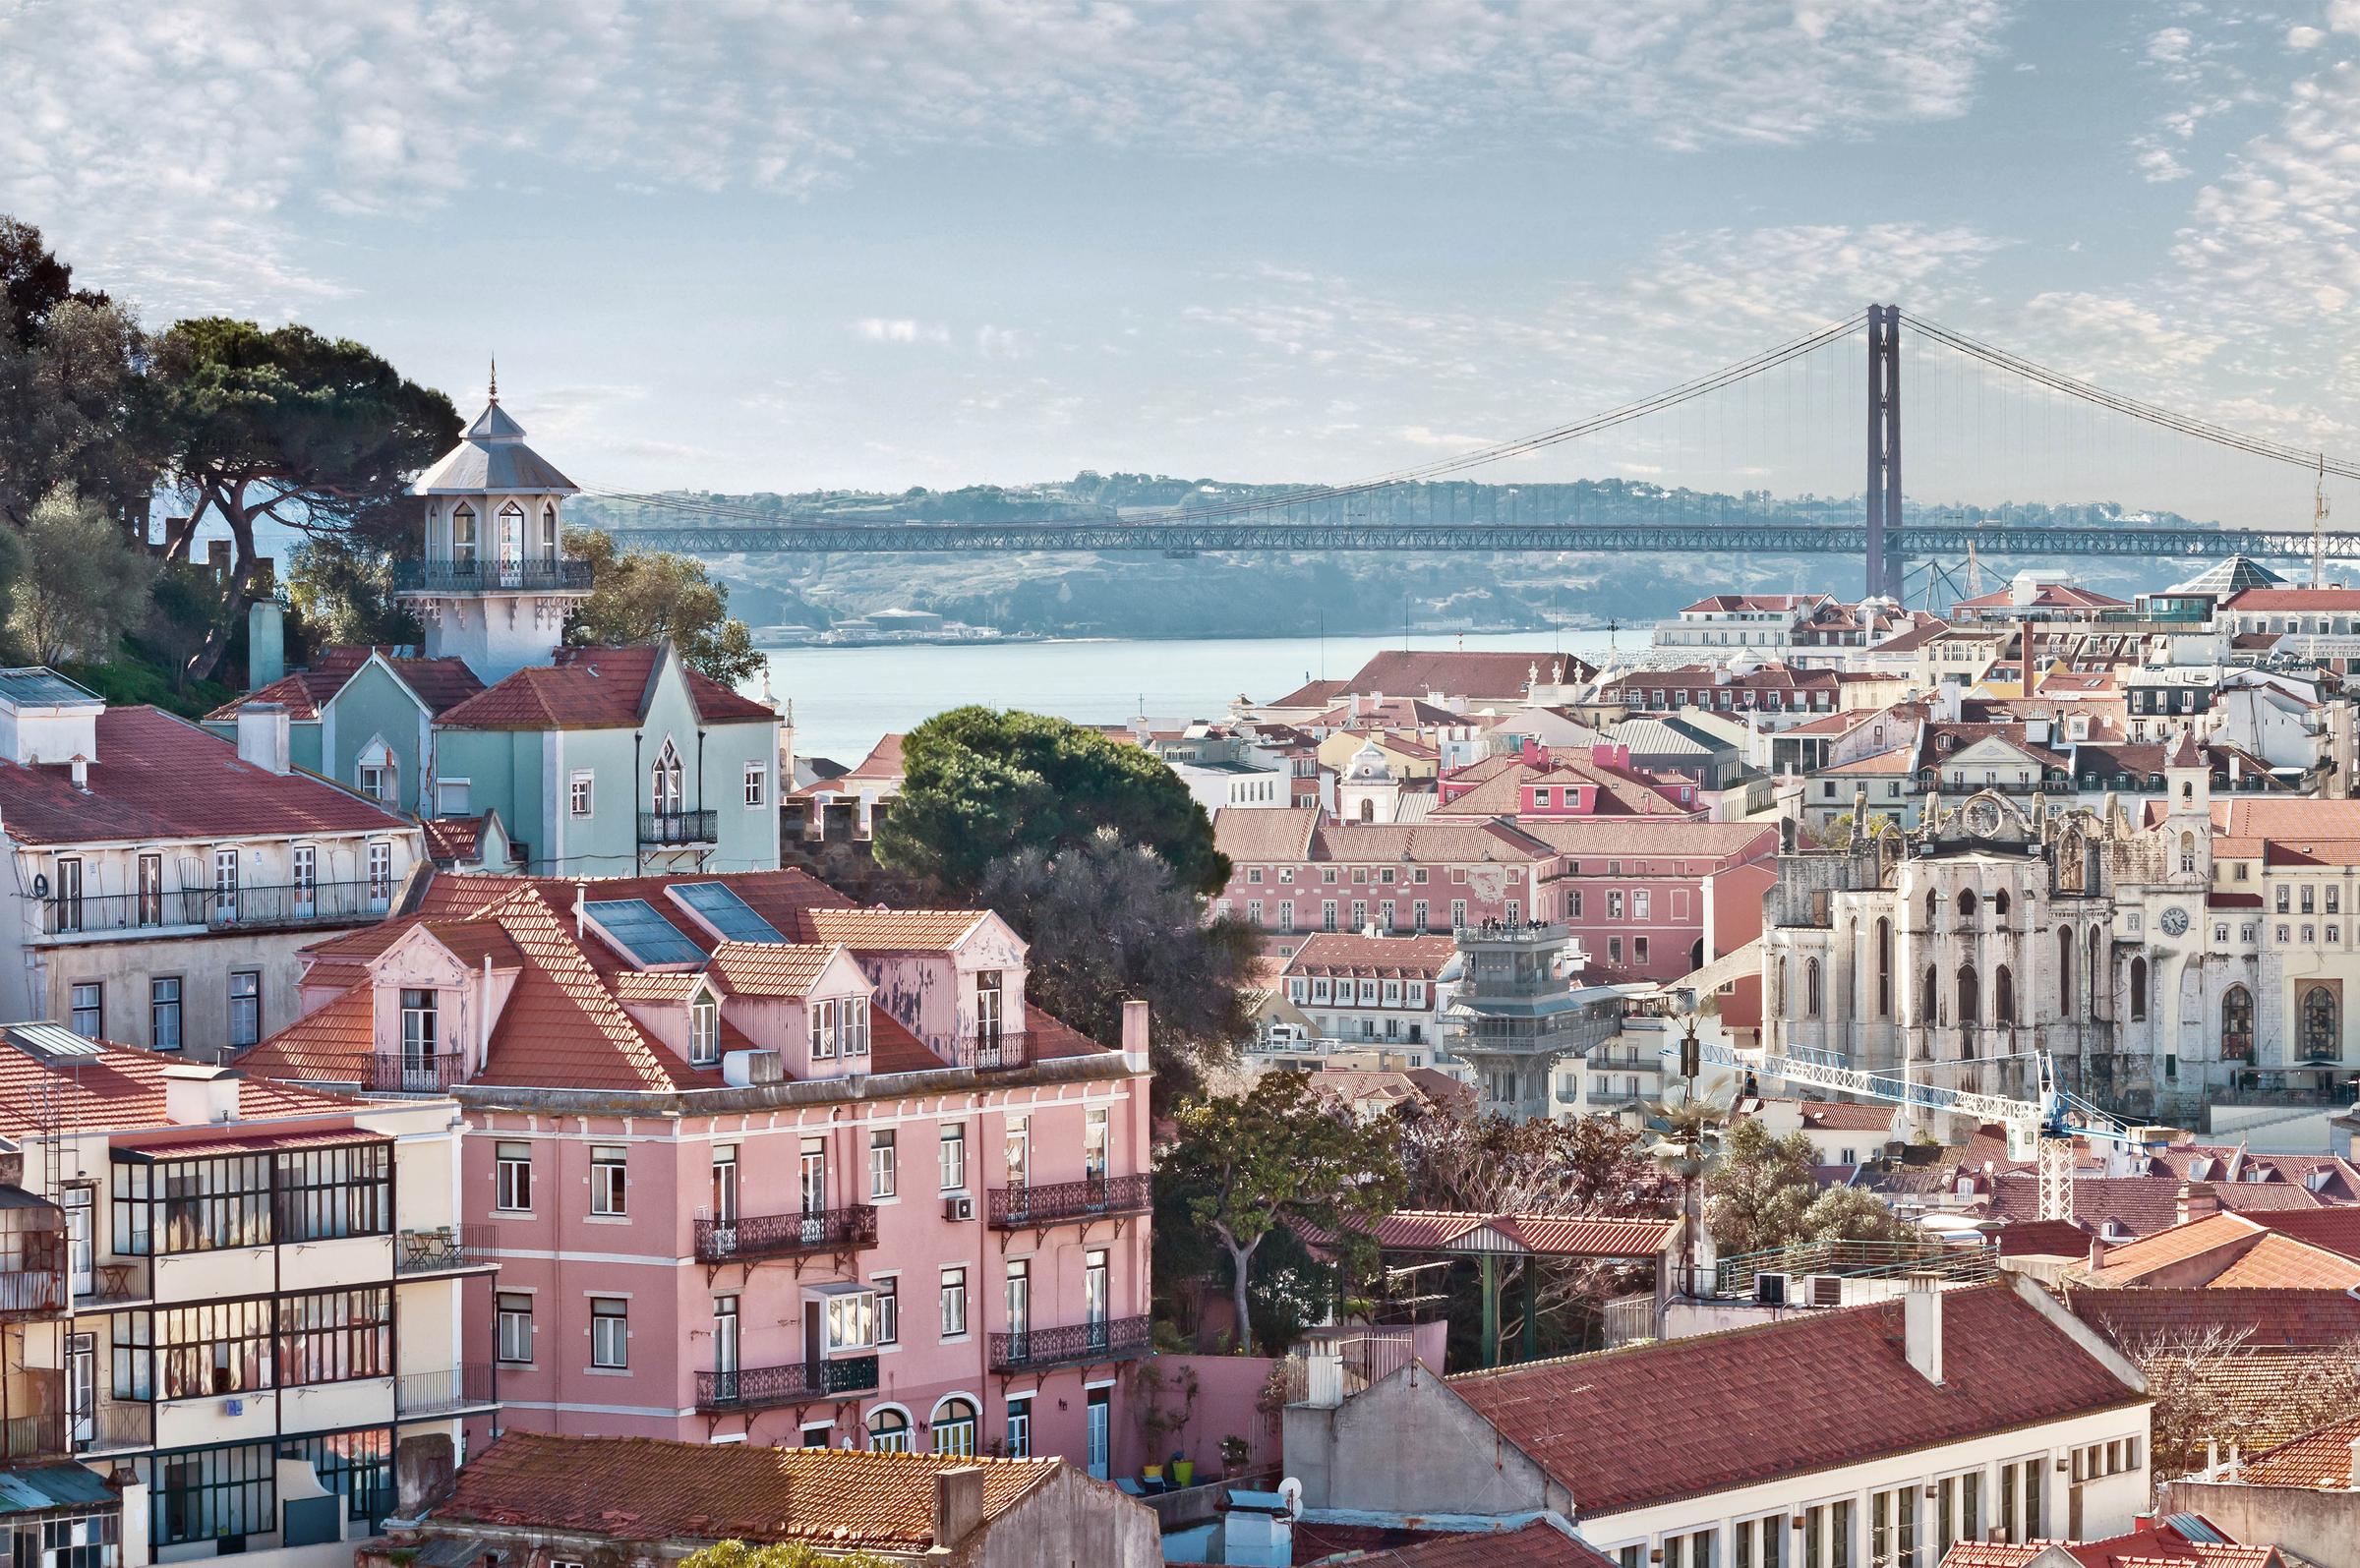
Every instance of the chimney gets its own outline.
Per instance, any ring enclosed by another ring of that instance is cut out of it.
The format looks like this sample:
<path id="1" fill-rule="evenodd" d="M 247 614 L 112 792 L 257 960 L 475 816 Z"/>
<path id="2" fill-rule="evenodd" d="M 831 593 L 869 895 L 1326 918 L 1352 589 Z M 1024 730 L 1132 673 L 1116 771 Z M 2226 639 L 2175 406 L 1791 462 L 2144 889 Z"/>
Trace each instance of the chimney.
<path id="1" fill-rule="evenodd" d="M 2094 1234 L 2090 1241 L 2087 1266 L 2094 1273 L 2102 1269 L 2107 1250 L 2107 1245 L 2101 1237 Z"/>
<path id="2" fill-rule="evenodd" d="M 1523 738 L 1522 751 L 1523 765 L 1537 768 L 1543 766 L 1542 749 L 1537 736 L 1528 735 Z"/>
<path id="3" fill-rule="evenodd" d="M 70 760 L 71 780 L 74 788 L 81 792 L 88 793 L 88 757 L 77 752 Z"/>
<path id="4" fill-rule="evenodd" d="M 240 761 L 262 768 L 274 775 L 285 776 L 291 772 L 290 721 L 288 711 L 283 704 L 251 702 L 241 705 L 237 719 L 238 753 Z"/>
<path id="5" fill-rule="evenodd" d="M 237 1120 L 239 1108 L 239 1084 L 243 1074 L 232 1068 L 178 1062 L 161 1070 L 165 1087 L 165 1111 L 167 1123 L 186 1126 L 206 1126 Z"/>
<path id="6" fill-rule="evenodd" d="M 2360 1437 L 2355 1437 L 2349 1446 L 2350 1452 L 2350 1469 L 2348 1489 L 2360 1490 Z"/>
<path id="7" fill-rule="evenodd" d="M 1144 1000 L 1128 1000 L 1123 1005 L 1121 1040 L 1127 1066 L 1134 1071 L 1144 1071 L 1148 1065 L 1150 1049 L 1150 1004 Z"/>
<path id="8" fill-rule="evenodd" d="M 1942 1312 L 1939 1275 L 1928 1272 L 1911 1274 L 1905 1299 L 1905 1349 L 1910 1365 L 1935 1386 L 1943 1385 Z"/>
<path id="9" fill-rule="evenodd" d="M 2176 1223 L 2184 1225 L 2196 1220 L 2212 1217 L 2220 1211 L 2217 1196 L 2210 1184 L 2202 1182 L 2184 1182 L 2176 1191 Z"/>
<path id="10" fill-rule="evenodd" d="M 936 1472 L 932 1545 L 939 1551 L 949 1552 L 983 1521 L 983 1467 L 973 1465 Z"/>

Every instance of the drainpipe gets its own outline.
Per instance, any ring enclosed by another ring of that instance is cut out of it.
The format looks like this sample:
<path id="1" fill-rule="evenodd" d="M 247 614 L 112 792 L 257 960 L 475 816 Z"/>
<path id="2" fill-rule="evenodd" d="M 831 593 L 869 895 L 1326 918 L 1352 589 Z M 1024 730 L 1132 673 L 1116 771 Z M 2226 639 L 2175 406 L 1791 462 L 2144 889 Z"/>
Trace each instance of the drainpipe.
<path id="1" fill-rule="evenodd" d="M 492 994 L 493 988 L 491 956 L 488 951 L 483 958 L 481 1014 L 479 1019 L 477 1064 L 479 1072 L 488 1066 L 488 1048 L 492 1017 Z"/>

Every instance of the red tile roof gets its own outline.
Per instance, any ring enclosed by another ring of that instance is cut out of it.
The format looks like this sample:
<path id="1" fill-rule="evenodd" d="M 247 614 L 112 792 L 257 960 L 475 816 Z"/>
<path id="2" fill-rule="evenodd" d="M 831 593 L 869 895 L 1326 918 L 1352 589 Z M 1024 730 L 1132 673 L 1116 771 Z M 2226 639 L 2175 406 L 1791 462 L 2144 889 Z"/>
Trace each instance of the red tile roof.
<path id="1" fill-rule="evenodd" d="M 2082 1256 L 2087 1255 L 2090 1234 L 2069 1221 L 2032 1220 L 2008 1224 L 1998 1228 L 1993 1237 L 2003 1257 L 2024 1256 Z"/>
<path id="2" fill-rule="evenodd" d="M 2267 1233 L 2262 1225 L 2230 1213 L 2218 1213 L 2183 1224 L 2177 1224 L 2109 1249 L 2104 1255 L 2099 1281 L 2111 1285 L 2131 1285 L 2157 1271 L 2188 1262 L 2212 1252 L 2220 1252 L 2223 1266 Z"/>
<path id="3" fill-rule="evenodd" d="M 559 1437 L 510 1429 L 462 1470 L 449 1496 L 430 1516 L 437 1521 L 583 1532 L 627 1540 L 738 1539 L 755 1544 L 806 1539 L 831 1548 L 923 1553 L 932 1540 L 935 1476 L 944 1469 L 983 1467 L 983 1519 L 994 1519 L 1058 1474 L 1057 1459 L 1003 1460 L 848 1450 L 694 1444 L 648 1438 Z"/>
<path id="4" fill-rule="evenodd" d="M 2165 1525 L 2094 1541 L 2037 1540 L 2012 1544 L 1992 1541 L 1959 1541 L 1941 1560 L 1940 1568 L 2020 1568 L 2050 1547 L 2060 1547 L 2086 1568 L 2267 1568 L 2276 1556 L 2275 1546 L 2190 1541 Z"/>
<path id="5" fill-rule="evenodd" d="M 725 942 L 715 948 L 706 971 L 718 979 L 731 995 L 791 999 L 803 998 L 840 947 L 837 943 L 797 945 L 756 944 Z"/>
<path id="6" fill-rule="evenodd" d="M 376 652 L 384 656 L 388 668 L 437 715 L 486 689 L 483 681 L 458 658 L 422 659 L 397 657 L 392 646 L 338 645 L 324 650 L 312 669 L 298 672 L 218 707 L 206 716 L 207 722 L 234 723 L 240 707 L 249 702 L 275 702 L 287 706 L 292 721 L 307 722 L 319 720 L 319 706 L 334 698 Z"/>
<path id="7" fill-rule="evenodd" d="M 1306 939 L 1282 972 L 1294 975 L 1349 975 L 1354 977 L 1435 979 L 1456 954 L 1455 942 L 1447 937 L 1371 938 L 1360 936 L 1321 933 Z"/>
<path id="8" fill-rule="evenodd" d="M 1446 1249 L 1477 1231 L 1490 1230 L 1510 1243 L 1538 1252 L 1605 1258 L 1644 1258 L 1660 1253 L 1677 1221 L 1646 1219 L 1590 1219 L 1531 1214 L 1486 1214 L 1449 1211 L 1403 1210 L 1388 1215 L 1378 1223 L 1377 1238 L 1382 1249 L 1401 1250 L 1437 1250 Z"/>
<path id="9" fill-rule="evenodd" d="M 2072 1416 L 2142 1405 L 2146 1400 L 2005 1283 L 1942 1292 L 1946 1382 L 1937 1389 L 1908 1364 L 1901 1341 L 1903 1305 L 1898 1301 L 1506 1369 L 1454 1376 L 1446 1382 L 1504 1436 L 1574 1491 L 1587 1518 L 1891 1456 Z M 1601 1432 L 1647 1432 L 1648 1442 L 1599 1443 Z"/>
<path id="10" fill-rule="evenodd" d="M 2304 1487 L 2320 1490 L 2348 1490 L 2354 1485 L 2353 1443 L 2360 1440 L 2360 1416 L 2356 1416 L 2248 1458 L 2239 1469 L 2237 1480 L 2248 1484 Z"/>
<path id="11" fill-rule="evenodd" d="M 73 787 L 70 764 L 23 766 L 0 761 L 0 819 L 19 843 L 68 843 L 102 840 L 286 837 L 315 833 L 410 832 L 412 825 L 375 803 L 307 772 L 278 775 L 239 760 L 234 742 L 151 706 L 104 708 L 96 717 L 96 757 L 88 770 L 88 794 Z"/>
<path id="12" fill-rule="evenodd" d="M 1223 808 L 1214 812 L 1213 825 L 1217 849 L 1241 867 L 1250 863 L 1300 862 L 1310 858 L 1314 835 L 1323 812 L 1318 808 Z"/>
<path id="13" fill-rule="evenodd" d="M 1831 1132 L 1890 1132 L 1896 1112 L 1894 1107 L 1831 1102 L 1804 1102 L 1800 1108 L 1804 1127 Z"/>
<path id="14" fill-rule="evenodd" d="M 1343 1557 L 1314 1557 L 1305 1547 L 1316 1549 L 1353 1530 L 1370 1528 L 1308 1523 L 1295 1526 L 1296 1562 L 1340 1562 L 1367 1568 L 1615 1568 L 1614 1560 L 1541 1518 L 1513 1531 L 1423 1533 L 1386 1532 L 1409 1539 L 1362 1549 Z"/>
<path id="15" fill-rule="evenodd" d="M 372 987 L 366 983 L 360 983 L 242 1054 L 235 1064 L 250 1076 L 292 1080 L 369 1082 L 372 1076 L 375 1036 Z"/>
<path id="16" fill-rule="evenodd" d="M 102 1041 L 100 1056 L 78 1058 L 72 1071 L 50 1071 L 15 1047 L 0 1045 L 0 1135 L 17 1136 L 41 1129 L 44 1115 L 87 1131 L 159 1126 L 165 1123 L 164 1069 L 185 1065 L 178 1053 L 161 1054 Z M 240 1122 L 350 1116 L 356 1108 L 349 1098 L 292 1085 L 263 1080 L 250 1074 L 240 1087 Z"/>
<path id="17" fill-rule="evenodd" d="M 539 729 L 628 726 L 637 724 L 645 708 L 663 648 L 642 646 L 560 649 L 556 666 L 528 667 L 440 715 L 440 723 L 463 727 Z M 742 697 L 698 672 L 683 667 L 686 685 L 702 723 L 767 723 L 779 717 L 766 707 Z"/>
<path id="18" fill-rule="evenodd" d="M 1548 652 L 1423 650 L 1384 650 L 1373 657 L 1342 688 L 1345 692 L 1403 694 L 1422 697 L 1431 692 L 1475 699 L 1515 700 L 1524 695 L 1536 668 L 1542 683 L 1551 683 L 1562 668 L 1564 681 L 1582 681 L 1595 674 L 1595 669 L 1574 656 Z"/>
<path id="19" fill-rule="evenodd" d="M 2224 1289 L 2198 1287 L 2094 1288 L 2071 1282 L 2066 1289 L 2066 1304 L 2082 1318 L 2121 1346 L 2160 1336 L 2202 1336 L 2214 1329 L 2245 1335 L 2244 1344 L 2252 1350 L 2278 1352 L 2330 1349 L 2360 1337 L 2360 1301 L 2341 1291 Z"/>
<path id="20" fill-rule="evenodd" d="M 955 910 L 812 907 L 803 913 L 802 926 L 810 941 L 827 945 L 842 944 L 857 951 L 880 952 L 936 951 L 949 948 L 965 938 L 985 918 L 984 910 Z"/>
<path id="21" fill-rule="evenodd" d="M 1294 691 L 1260 706 L 1290 709 L 1324 709 L 1331 705 L 1334 698 L 1349 686 L 1350 682 L 1343 680 L 1319 680 L 1309 682 Z"/>
<path id="22" fill-rule="evenodd" d="M 422 823 L 428 856 L 439 861 L 472 862 L 480 856 L 484 832 L 488 824 L 488 814 L 470 817 L 429 819 Z"/>
<path id="23" fill-rule="evenodd" d="M 2261 1288 L 2313 1289 L 2342 1291 L 2360 1287 L 2360 1262 L 2273 1233 L 2261 1239 L 2229 1267 L 2207 1283 L 2213 1288 Z"/>

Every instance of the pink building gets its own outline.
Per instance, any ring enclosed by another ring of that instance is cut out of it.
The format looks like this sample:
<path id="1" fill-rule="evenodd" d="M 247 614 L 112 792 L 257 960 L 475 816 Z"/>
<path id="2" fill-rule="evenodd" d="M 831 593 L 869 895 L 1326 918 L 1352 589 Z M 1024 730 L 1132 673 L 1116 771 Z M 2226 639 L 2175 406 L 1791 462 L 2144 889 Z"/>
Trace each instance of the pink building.
<path id="1" fill-rule="evenodd" d="M 1544 841 L 1555 854 L 1539 868 L 1534 918 L 1567 926 L 1590 960 L 1583 982 L 1597 984 L 1678 979 L 1729 949 L 1726 936 L 1706 937 L 1721 930 L 1714 911 L 1733 907 L 1722 886 L 1731 871 L 1774 862 L 1778 843 L 1777 828 L 1757 823 L 1596 823 L 1528 825 L 1525 831 Z M 1758 927 L 1760 888 L 1748 883 L 1750 909 L 1740 897 L 1735 907 Z"/>
<path id="2" fill-rule="evenodd" d="M 1546 844 L 1510 824 L 1420 825 L 1340 823 L 1314 809 L 1223 809 L 1214 818 L 1216 845 L 1233 863 L 1232 877 L 1213 906 L 1215 914 L 1230 914 L 1276 934 L 1362 930 L 1374 923 L 1381 933 L 1403 935 L 1444 932 L 1472 921 L 1520 918 L 1530 904 L 1533 868 L 1552 854 Z"/>
<path id="3" fill-rule="evenodd" d="M 1537 737 L 1525 736 L 1519 750 L 1503 753 L 1446 773 L 1439 781 L 1439 799 L 1428 814 L 1430 820 L 1477 821 L 1505 816 L 1521 822 L 1577 820 L 1600 817 L 1674 821 L 1703 817 L 1709 809 L 1693 780 L 1679 776 L 1657 776 L 1632 767 L 1628 745 L 1604 743 L 1589 747 L 1544 747 Z"/>
<path id="4" fill-rule="evenodd" d="M 811 878 L 786 871 L 573 882 L 500 876 L 437 876 L 395 920 L 308 949 L 301 1019 L 241 1060 L 249 1075 L 448 1092 L 467 1108 L 462 1183 L 466 1217 L 490 1225 L 502 1267 L 492 1314 L 465 1323 L 469 1358 L 497 1365 L 502 1427 L 563 1433 L 972 1454 L 1059 1455 L 1105 1475 L 1122 1364 L 1149 1354 L 1149 1167 L 1145 1004 L 1126 1017 L 1125 1051 L 1107 1051 L 1027 1004 L 1025 945 L 991 912 L 860 909 Z"/>

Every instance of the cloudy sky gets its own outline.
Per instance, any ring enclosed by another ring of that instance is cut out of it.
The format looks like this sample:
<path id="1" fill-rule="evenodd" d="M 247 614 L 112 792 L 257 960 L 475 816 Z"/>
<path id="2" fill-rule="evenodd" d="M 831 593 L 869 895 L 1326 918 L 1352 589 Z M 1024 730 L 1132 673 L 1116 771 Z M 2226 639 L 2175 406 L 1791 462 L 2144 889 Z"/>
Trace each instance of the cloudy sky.
<path id="1" fill-rule="evenodd" d="M 355 336 L 470 405 L 497 351 L 505 401 L 578 481 L 633 488 L 802 489 L 1024 482 L 1092 467 L 1264 480 L 1344 480 L 1575 418 L 1883 300 L 2120 388 L 2298 442 L 2360 449 L 2360 0 L 2267 9 L 2175 3 L 2008 4 L 2000 0 L 1354 0 L 1162 4 L 1150 0 L 720 0 L 662 7 L 609 0 L 311 0 L 306 4 L 0 0 L 0 206 L 40 225 L 85 279 L 135 300 L 151 322 L 220 311 Z M 1628 443 L 1543 459 L 1535 478 L 1645 469 Z M 1858 474 L 1849 417 L 1833 473 Z"/>

